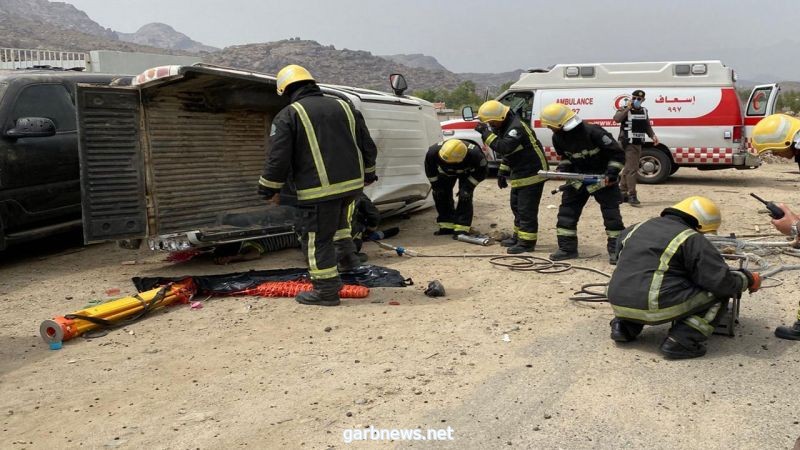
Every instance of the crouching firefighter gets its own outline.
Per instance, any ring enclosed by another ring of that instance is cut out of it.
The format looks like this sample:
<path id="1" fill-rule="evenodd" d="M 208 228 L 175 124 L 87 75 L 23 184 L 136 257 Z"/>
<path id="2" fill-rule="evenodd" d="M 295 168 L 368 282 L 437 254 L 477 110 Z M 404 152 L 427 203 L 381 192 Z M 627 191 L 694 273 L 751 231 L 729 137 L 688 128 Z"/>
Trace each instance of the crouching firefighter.
<path id="1" fill-rule="evenodd" d="M 436 209 L 438 214 L 437 221 L 439 228 L 434 234 L 439 235 L 450 235 L 469 234 L 473 218 L 473 194 L 477 185 L 486 178 L 488 163 L 482 150 L 474 144 L 467 144 L 457 139 L 452 139 L 444 142 L 435 144 L 429 148 L 424 163 L 426 175 L 431 184 Z M 456 181 L 458 182 L 457 205 L 454 206 L 453 191 Z"/>
<path id="2" fill-rule="evenodd" d="M 482 104 L 478 112 L 479 123 L 474 129 L 480 133 L 485 144 L 497 154 L 502 156 L 502 162 L 498 172 L 498 187 L 502 189 L 508 186 L 507 177 L 511 185 L 510 204 L 514 217 L 514 234 L 512 238 L 502 241 L 501 245 L 508 247 L 507 253 L 514 254 L 534 251 L 538 238 L 538 210 L 546 179 L 537 174 L 539 170 L 548 170 L 549 167 L 541 145 L 531 128 L 505 105 L 495 100 L 491 100 Z"/>
<path id="3" fill-rule="evenodd" d="M 659 350 L 667 357 L 674 359 L 699 357 L 706 353 L 705 342 L 713 332 L 716 324 L 726 310 L 729 299 L 749 289 L 751 293 L 760 289 L 761 279 L 757 272 L 730 269 L 719 252 L 701 233 L 716 232 L 721 222 L 720 211 L 714 202 L 705 197 L 693 196 L 663 210 L 660 217 L 651 219 L 626 229 L 620 235 L 618 264 L 609 282 L 607 294 L 615 316 L 611 323 L 611 338 L 618 342 L 634 341 L 645 325 L 656 325 L 672 321 L 672 325 Z"/>
<path id="4" fill-rule="evenodd" d="M 351 236 L 351 221 L 355 200 L 361 193 L 364 186 L 377 180 L 375 173 L 376 148 L 361 114 L 342 100 L 325 97 L 308 71 L 301 66 L 288 65 L 277 74 L 277 94 L 288 96 L 290 103 L 275 116 L 270 134 L 269 152 L 257 192 L 268 200 L 280 193 L 290 173 L 296 190 L 302 247 L 307 256 L 313 291 L 299 293 L 295 299 L 301 304 L 333 306 L 340 304 L 339 291 L 342 285 L 338 271 L 352 271 L 360 265 Z"/>
<path id="5" fill-rule="evenodd" d="M 594 197 L 600 207 L 604 223 L 610 264 L 616 264 L 616 244 L 618 235 L 624 228 L 619 206 L 621 195 L 617 184 L 620 172 L 624 166 L 625 156 L 620 146 L 607 131 L 598 125 L 585 123 L 568 107 L 557 102 L 544 107 L 541 114 L 541 123 L 553 131 L 553 147 L 561 158 L 556 171 L 605 175 L 603 182 L 586 185 L 580 181 L 570 182 L 563 191 L 562 198 L 557 217 L 557 234 L 558 250 L 549 256 L 554 261 L 578 258 L 578 245 L 577 226 L 584 207 L 590 197 Z"/>

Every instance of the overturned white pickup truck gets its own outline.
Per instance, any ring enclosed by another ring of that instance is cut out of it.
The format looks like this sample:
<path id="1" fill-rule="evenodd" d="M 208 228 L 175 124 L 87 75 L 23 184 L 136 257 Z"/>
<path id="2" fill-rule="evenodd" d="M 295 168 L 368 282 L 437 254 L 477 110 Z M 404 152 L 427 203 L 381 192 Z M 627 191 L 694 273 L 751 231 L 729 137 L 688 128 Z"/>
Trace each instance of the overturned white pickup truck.
<path id="1" fill-rule="evenodd" d="M 132 86 L 79 86 L 77 92 L 84 233 L 85 242 L 118 240 L 137 245 L 146 238 L 153 250 L 180 250 L 262 237 L 287 238 L 294 235 L 294 209 L 291 205 L 291 192 L 282 194 L 282 207 L 265 203 L 257 194 L 257 183 L 268 151 L 271 120 L 287 103 L 287 99 L 276 94 L 275 77 L 257 73 L 200 64 L 191 66 L 168 66 L 151 69 L 135 78 Z M 393 95 L 372 90 L 320 84 L 324 94 L 344 100 L 362 112 L 378 149 L 377 170 L 379 181 L 364 190 L 384 215 L 408 212 L 431 206 L 430 186 L 422 168 L 426 149 L 443 137 L 431 103 L 403 95 L 400 89 Z"/>

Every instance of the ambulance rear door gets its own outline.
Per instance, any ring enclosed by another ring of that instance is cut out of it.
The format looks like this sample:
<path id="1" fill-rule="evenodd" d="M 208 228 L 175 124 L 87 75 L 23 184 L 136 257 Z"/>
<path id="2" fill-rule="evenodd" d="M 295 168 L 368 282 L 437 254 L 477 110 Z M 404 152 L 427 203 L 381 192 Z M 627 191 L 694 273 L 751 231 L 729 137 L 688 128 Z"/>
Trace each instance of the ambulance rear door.
<path id="1" fill-rule="evenodd" d="M 745 131 L 749 149 L 751 148 L 750 143 L 750 139 L 753 127 L 763 118 L 774 113 L 779 90 L 778 84 L 755 85 L 746 104 L 744 113 Z"/>

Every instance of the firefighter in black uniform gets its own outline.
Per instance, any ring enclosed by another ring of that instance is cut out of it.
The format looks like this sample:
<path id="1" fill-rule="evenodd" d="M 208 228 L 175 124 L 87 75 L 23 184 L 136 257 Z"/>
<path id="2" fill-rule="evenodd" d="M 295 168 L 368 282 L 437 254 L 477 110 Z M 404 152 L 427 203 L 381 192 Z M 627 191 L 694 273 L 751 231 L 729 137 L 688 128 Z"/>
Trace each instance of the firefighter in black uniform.
<path id="1" fill-rule="evenodd" d="M 355 201 L 365 185 L 376 181 L 375 162 L 377 151 L 361 114 L 342 100 L 325 97 L 308 71 L 301 66 L 288 65 L 277 74 L 277 94 L 289 96 L 290 104 L 279 112 L 272 121 L 269 150 L 263 173 L 259 181 L 259 194 L 268 199 L 279 194 L 291 172 L 297 197 L 302 247 L 308 258 L 310 278 L 315 290 L 298 294 L 295 299 L 302 304 L 333 306 L 340 304 L 339 293 L 341 282 L 338 271 L 352 271 L 360 265 L 351 236 L 351 222 Z"/>
<path id="2" fill-rule="evenodd" d="M 474 129 L 480 133 L 485 144 L 497 154 L 502 156 L 502 163 L 498 172 L 498 186 L 502 189 L 508 186 L 507 175 L 511 185 L 510 205 L 514 216 L 514 236 L 500 244 L 509 247 L 506 253 L 515 254 L 534 251 L 538 238 L 538 210 L 546 179 L 537 174 L 539 170 L 548 170 L 548 164 L 542 146 L 529 126 L 505 105 L 492 99 L 482 104 L 478 112 L 479 123 Z"/>
<path id="3" fill-rule="evenodd" d="M 631 101 L 615 113 L 614 120 L 620 124 L 619 140 L 625 152 L 625 166 L 621 173 L 619 186 L 622 193 L 622 203 L 626 202 L 633 206 L 640 206 L 636 190 L 637 176 L 642 148 L 646 135 L 652 139 L 654 145 L 658 145 L 659 141 L 652 128 L 647 110 L 641 105 L 645 100 L 645 94 L 643 90 L 637 89 L 632 92 Z"/>
<path id="4" fill-rule="evenodd" d="M 559 250 L 550 255 L 550 259 L 555 261 L 578 258 L 577 226 L 583 209 L 590 196 L 593 196 L 600 206 L 604 222 L 610 264 L 616 264 L 616 243 L 618 235 L 624 228 L 619 206 L 621 198 L 618 186 L 619 173 L 624 166 L 625 156 L 617 141 L 601 127 L 597 125 L 584 123 L 569 107 L 559 103 L 553 103 L 543 108 L 541 115 L 541 123 L 553 131 L 553 144 L 557 154 L 562 158 L 556 171 L 605 175 L 602 183 L 586 184 L 580 181 L 570 182 L 563 190 L 562 199 L 557 218 L 557 238 Z"/>
<path id="5" fill-rule="evenodd" d="M 437 220 L 439 228 L 434 234 L 439 235 L 450 235 L 469 234 L 473 217 L 473 194 L 477 185 L 486 178 L 488 164 L 484 154 L 481 149 L 473 144 L 468 145 L 457 139 L 452 139 L 431 146 L 426 155 L 424 164 L 426 175 L 431 183 L 433 196 L 438 215 Z M 454 208 L 453 188 L 458 180 L 457 204 Z"/>
<path id="6" fill-rule="evenodd" d="M 705 342 L 713 332 L 717 321 L 725 312 L 729 298 L 736 296 L 749 289 L 751 293 L 759 289 L 762 280 L 757 272 L 730 269 L 718 251 L 701 233 L 716 232 L 721 222 L 720 210 L 712 201 L 704 197 L 693 196 L 665 209 L 658 218 L 653 218 L 624 230 L 620 236 L 618 264 L 610 280 L 607 294 L 615 315 L 611 323 L 611 338 L 618 342 L 633 341 L 645 325 L 655 325 L 672 321 L 673 325 L 660 349 L 669 358 L 690 358 L 702 356 L 706 351 Z"/>

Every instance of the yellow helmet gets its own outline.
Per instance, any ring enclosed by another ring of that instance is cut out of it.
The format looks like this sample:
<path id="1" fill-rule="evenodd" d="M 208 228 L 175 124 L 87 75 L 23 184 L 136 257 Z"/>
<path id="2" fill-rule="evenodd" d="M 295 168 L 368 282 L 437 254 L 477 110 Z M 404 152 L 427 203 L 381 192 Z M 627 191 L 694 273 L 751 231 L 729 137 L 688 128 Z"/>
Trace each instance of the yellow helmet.
<path id="1" fill-rule="evenodd" d="M 753 130 L 752 142 L 754 147 L 759 155 L 770 150 L 773 154 L 787 158 L 791 158 L 794 154 L 794 150 L 800 148 L 800 137 L 798 133 L 800 130 L 800 120 L 784 114 L 774 114 L 766 117 L 757 123 Z"/>
<path id="2" fill-rule="evenodd" d="M 454 164 L 462 162 L 467 154 L 467 146 L 460 139 L 450 139 L 443 143 L 439 151 L 439 155 L 442 160 L 447 163 Z"/>
<path id="3" fill-rule="evenodd" d="M 309 80 L 314 81 L 314 79 L 308 70 L 301 66 L 292 64 L 286 66 L 279 71 L 276 78 L 278 95 L 282 95 L 287 87 L 292 84 L 299 81 Z"/>
<path id="4" fill-rule="evenodd" d="M 703 233 L 716 232 L 719 228 L 721 221 L 721 214 L 718 206 L 711 200 L 705 197 L 699 196 L 691 196 L 672 206 L 672 208 L 683 212 L 695 218 L 698 222 L 698 231 Z"/>
<path id="5" fill-rule="evenodd" d="M 510 108 L 496 100 L 490 100 L 483 103 L 479 108 L 477 117 L 481 122 L 496 121 L 504 121 Z"/>
<path id="6" fill-rule="evenodd" d="M 560 103 L 551 103 L 543 108 L 540 118 L 542 125 L 560 129 L 567 131 L 574 129 L 577 125 L 581 123 L 581 120 L 572 109 Z"/>

